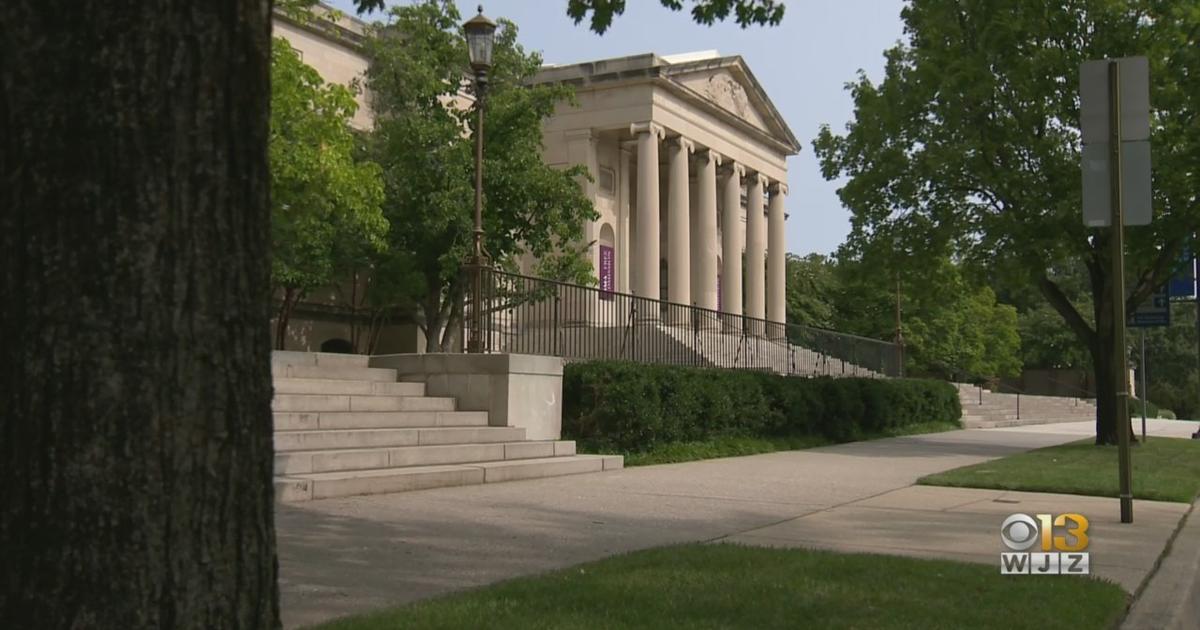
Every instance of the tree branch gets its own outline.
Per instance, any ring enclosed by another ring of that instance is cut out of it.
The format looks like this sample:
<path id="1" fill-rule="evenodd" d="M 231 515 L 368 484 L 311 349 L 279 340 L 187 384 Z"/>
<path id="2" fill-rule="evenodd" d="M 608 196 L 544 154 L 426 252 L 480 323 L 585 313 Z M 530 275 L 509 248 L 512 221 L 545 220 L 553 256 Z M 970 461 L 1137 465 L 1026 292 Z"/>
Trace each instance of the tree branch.
<path id="1" fill-rule="evenodd" d="M 1049 279 L 1044 271 L 1037 279 L 1040 291 L 1054 309 L 1062 316 L 1076 336 L 1090 348 L 1094 346 L 1096 339 L 1096 332 L 1086 321 L 1056 283 Z"/>

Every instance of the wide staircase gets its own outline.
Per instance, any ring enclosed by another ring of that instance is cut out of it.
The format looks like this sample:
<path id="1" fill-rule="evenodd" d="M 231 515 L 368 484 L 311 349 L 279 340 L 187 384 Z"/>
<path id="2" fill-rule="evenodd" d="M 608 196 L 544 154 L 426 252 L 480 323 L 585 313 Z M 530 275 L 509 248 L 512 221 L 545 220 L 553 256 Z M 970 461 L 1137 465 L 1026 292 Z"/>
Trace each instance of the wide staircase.
<path id="1" fill-rule="evenodd" d="M 490 426 L 487 412 L 457 410 L 455 398 L 426 396 L 424 382 L 397 382 L 396 370 L 368 367 L 368 356 L 318 353 L 276 352 L 273 356 L 274 401 L 275 485 L 277 501 L 296 501 L 486 483 L 591 472 L 622 468 L 622 456 L 577 455 L 573 440 L 527 441 L 523 427 Z"/>
<path id="2" fill-rule="evenodd" d="M 982 389 L 973 384 L 956 383 L 963 411 L 962 424 L 967 428 L 990 428 L 1068 422 L 1094 421 L 1096 409 L 1094 402 L 1090 399 L 998 392 Z"/>

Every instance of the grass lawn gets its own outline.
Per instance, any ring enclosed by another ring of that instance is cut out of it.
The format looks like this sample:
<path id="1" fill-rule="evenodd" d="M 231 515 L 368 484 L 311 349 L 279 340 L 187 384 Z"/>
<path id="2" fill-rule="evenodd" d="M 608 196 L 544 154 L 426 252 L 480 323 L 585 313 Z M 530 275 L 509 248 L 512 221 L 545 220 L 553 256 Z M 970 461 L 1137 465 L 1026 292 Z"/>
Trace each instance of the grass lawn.
<path id="1" fill-rule="evenodd" d="M 1097 629 L 1114 627 L 1125 611 L 1128 602 L 1121 588 L 1108 582 L 1072 576 L 1001 576 L 996 566 L 870 555 L 842 554 L 805 550 L 698 544 L 652 549 L 534 577 L 518 579 L 467 592 L 320 625 L 325 630 L 472 628 L 506 629 L 685 628 L 760 628 L 981 629 L 1058 628 Z"/>
<path id="2" fill-rule="evenodd" d="M 1098 447 L 1086 440 L 1037 450 L 927 476 L 918 480 L 919 484 L 945 486 L 998 489 L 1116 497 L 1119 493 L 1117 446 Z M 1200 490 L 1200 441 L 1187 439 L 1151 437 L 1147 442 L 1131 448 L 1133 492 L 1136 499 L 1182 502 L 1191 502 Z"/>
<path id="3" fill-rule="evenodd" d="M 607 454 L 619 454 L 625 457 L 624 466 L 633 466 L 674 463 L 707 459 L 752 455 L 779 451 L 798 450 L 831 445 L 837 442 L 818 436 L 797 436 L 793 437 L 723 437 L 703 441 L 660 444 L 647 451 L 635 452 L 618 452 L 601 448 L 582 442 L 578 446 L 580 453 Z M 864 440 L 956 430 L 962 427 L 956 422 L 929 422 L 863 436 Z"/>

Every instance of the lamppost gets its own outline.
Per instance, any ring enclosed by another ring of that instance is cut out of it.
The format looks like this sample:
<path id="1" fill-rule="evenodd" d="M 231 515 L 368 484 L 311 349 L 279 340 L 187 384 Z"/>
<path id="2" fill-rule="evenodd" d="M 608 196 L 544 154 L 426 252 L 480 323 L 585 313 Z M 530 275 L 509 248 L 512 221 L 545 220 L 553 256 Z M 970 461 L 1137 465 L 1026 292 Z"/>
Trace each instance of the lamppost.
<path id="1" fill-rule="evenodd" d="M 477 115 L 477 123 L 475 131 L 475 190 L 473 254 L 469 266 L 472 276 L 472 290 L 471 333 L 467 345 L 468 353 L 479 353 L 483 351 L 482 328 L 483 302 L 483 272 L 485 264 L 483 252 L 482 203 L 483 168 L 483 124 L 488 71 L 492 65 L 492 52 L 497 24 L 482 14 L 482 7 L 478 6 L 478 14 L 463 24 L 471 67 L 475 76 L 475 107 Z"/>

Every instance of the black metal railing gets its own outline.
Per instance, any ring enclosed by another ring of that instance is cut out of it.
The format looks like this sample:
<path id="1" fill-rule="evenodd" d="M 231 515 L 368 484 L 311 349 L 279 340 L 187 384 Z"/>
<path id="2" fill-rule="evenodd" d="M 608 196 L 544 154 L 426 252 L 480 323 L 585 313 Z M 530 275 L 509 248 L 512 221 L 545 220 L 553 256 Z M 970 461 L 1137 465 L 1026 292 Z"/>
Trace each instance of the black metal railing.
<path id="1" fill-rule="evenodd" d="M 805 326 L 776 322 L 617 292 L 489 269 L 484 271 L 481 322 L 483 351 L 551 355 L 570 360 L 620 359 L 648 363 L 760 370 L 784 374 L 875 377 L 899 375 L 899 350 L 894 343 Z M 477 305 L 467 301 L 464 320 L 469 320 Z"/>

